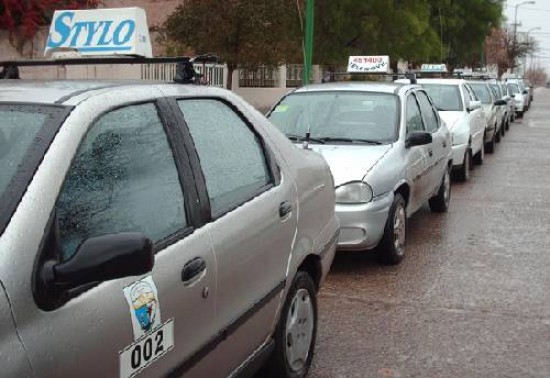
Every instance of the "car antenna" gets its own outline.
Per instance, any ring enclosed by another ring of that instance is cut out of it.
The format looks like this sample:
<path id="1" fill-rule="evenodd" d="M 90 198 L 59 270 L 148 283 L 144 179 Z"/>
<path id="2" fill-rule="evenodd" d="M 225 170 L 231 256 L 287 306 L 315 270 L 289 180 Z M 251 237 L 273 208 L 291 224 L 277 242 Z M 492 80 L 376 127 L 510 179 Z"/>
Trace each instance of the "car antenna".
<path id="1" fill-rule="evenodd" d="M 407 72 L 406 74 L 405 72 L 405 78 L 409 80 L 410 82 L 410 84 L 417 84 L 417 79 L 416 74 L 411 72 Z"/>

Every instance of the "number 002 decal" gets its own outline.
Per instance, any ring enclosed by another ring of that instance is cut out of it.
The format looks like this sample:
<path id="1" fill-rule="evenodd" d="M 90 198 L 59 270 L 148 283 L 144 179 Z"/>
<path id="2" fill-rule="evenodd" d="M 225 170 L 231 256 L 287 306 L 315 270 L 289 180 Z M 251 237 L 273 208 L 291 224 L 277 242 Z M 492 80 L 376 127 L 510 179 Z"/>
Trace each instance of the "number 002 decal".
<path id="1" fill-rule="evenodd" d="M 120 378 L 129 378 L 133 377 L 173 348 L 174 344 L 173 329 L 174 320 L 170 319 L 165 323 L 155 329 L 144 337 L 127 347 L 119 353 L 120 367 Z"/>

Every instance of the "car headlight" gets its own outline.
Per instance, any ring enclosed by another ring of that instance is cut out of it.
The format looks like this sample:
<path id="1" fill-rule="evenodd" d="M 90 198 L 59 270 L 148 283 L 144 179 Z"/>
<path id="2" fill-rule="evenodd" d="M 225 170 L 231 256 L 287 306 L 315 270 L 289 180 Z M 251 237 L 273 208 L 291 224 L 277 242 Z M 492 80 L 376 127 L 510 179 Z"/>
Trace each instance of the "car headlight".
<path id="1" fill-rule="evenodd" d="M 373 193 L 372 189 L 369 185 L 362 181 L 353 181 L 339 186 L 335 189 L 336 203 L 344 204 L 363 203 L 369 203 L 373 197 Z"/>

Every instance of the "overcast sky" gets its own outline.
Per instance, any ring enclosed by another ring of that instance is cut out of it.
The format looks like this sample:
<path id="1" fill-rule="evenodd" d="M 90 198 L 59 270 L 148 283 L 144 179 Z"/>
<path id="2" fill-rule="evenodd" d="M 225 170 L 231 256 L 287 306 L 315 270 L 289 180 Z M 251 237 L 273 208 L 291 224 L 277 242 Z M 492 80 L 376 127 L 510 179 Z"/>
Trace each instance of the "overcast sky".
<path id="1" fill-rule="evenodd" d="M 518 7 L 517 10 L 518 33 L 527 31 L 534 28 L 540 28 L 540 30 L 532 30 L 529 37 L 533 37 L 538 41 L 539 51 L 535 52 L 534 64 L 540 64 L 550 75 L 550 0 L 534 0 L 536 4 L 525 4 Z M 507 0 L 504 10 L 507 21 L 510 24 L 514 23 L 514 17 L 516 5 L 523 3 L 527 0 Z M 532 61 L 528 60 L 526 65 L 529 67 Z"/>

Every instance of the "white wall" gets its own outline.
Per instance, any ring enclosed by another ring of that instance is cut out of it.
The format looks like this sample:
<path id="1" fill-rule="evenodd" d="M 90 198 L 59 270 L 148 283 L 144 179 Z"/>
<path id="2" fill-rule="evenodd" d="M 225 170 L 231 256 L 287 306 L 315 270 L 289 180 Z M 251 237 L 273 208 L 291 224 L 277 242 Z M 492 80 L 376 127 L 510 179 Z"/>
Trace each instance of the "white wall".
<path id="1" fill-rule="evenodd" d="M 287 93 L 293 90 L 292 88 L 239 88 L 232 90 L 244 99 L 257 109 L 264 113 L 268 111 L 273 105 Z"/>

